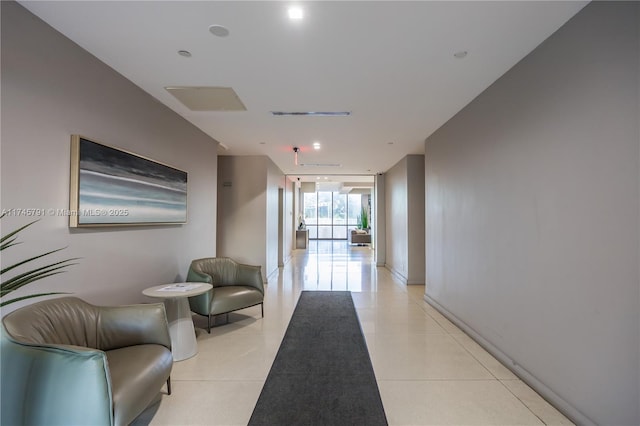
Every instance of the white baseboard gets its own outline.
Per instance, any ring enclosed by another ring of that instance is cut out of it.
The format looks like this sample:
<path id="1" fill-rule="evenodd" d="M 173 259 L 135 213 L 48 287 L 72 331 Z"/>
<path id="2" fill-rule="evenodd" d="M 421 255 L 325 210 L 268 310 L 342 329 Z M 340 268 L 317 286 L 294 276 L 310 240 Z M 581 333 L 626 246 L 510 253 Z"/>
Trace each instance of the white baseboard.
<path id="1" fill-rule="evenodd" d="M 280 268 L 278 267 L 277 267 L 266 276 L 266 281 L 263 283 L 268 284 L 275 276 L 276 278 L 279 273 Z"/>
<path id="2" fill-rule="evenodd" d="M 281 268 L 285 266 L 291 259 L 292 258 L 290 254 L 289 256 L 284 257 L 283 261 L 282 262 L 278 262 L 278 267 Z"/>
<path id="3" fill-rule="evenodd" d="M 389 270 L 393 277 L 400 281 L 403 285 L 407 285 L 408 283 L 407 278 L 405 277 L 399 272 L 389 265 L 385 263 L 384 267 Z"/>
<path id="4" fill-rule="evenodd" d="M 394 278 L 398 279 L 402 284 L 407 285 L 425 285 L 425 281 L 423 280 L 410 280 L 403 275 L 388 264 L 383 264 L 385 265 L 380 265 L 378 266 L 383 266 L 390 271 Z"/>
<path id="5" fill-rule="evenodd" d="M 475 341 L 503 364 L 507 368 L 510 370 L 551 404 L 577 425 L 592 426 L 597 426 L 594 422 L 544 384 L 529 372 L 516 361 L 512 359 L 501 350 L 485 339 L 473 329 L 425 293 L 424 300 L 438 311 L 449 320 L 461 329 Z"/>

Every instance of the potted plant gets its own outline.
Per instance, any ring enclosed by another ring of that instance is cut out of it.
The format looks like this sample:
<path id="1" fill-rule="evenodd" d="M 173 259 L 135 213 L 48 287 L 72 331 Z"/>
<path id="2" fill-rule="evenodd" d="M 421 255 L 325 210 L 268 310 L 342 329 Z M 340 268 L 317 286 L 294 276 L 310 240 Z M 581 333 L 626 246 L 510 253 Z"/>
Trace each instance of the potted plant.
<path id="1" fill-rule="evenodd" d="M 0 286 L 0 299 L 26 285 L 38 280 L 64 272 L 64 268 L 76 264 L 71 262 L 79 258 L 71 258 L 37 267 L 17 274 L 9 278 L 4 278 L 6 273 L 13 271 L 17 268 L 53 254 L 65 248 L 60 248 L 36 255 L 3 268 L 0 272 L 2 279 Z M 5 235 L 0 238 L 0 252 L 21 243 L 16 241 L 19 233 L 38 221 L 36 220 L 25 225 Z M 30 298 L 56 294 L 66 294 L 61 292 L 47 292 L 28 295 L 7 300 L 0 302 L 0 307 L 22 300 Z M 7 215 L 5 212 L 0 216 L 0 220 Z"/>
<path id="2" fill-rule="evenodd" d="M 358 228 L 361 229 L 368 230 L 369 228 L 368 213 L 366 207 L 362 206 L 361 209 L 361 214 L 357 216 Z"/>

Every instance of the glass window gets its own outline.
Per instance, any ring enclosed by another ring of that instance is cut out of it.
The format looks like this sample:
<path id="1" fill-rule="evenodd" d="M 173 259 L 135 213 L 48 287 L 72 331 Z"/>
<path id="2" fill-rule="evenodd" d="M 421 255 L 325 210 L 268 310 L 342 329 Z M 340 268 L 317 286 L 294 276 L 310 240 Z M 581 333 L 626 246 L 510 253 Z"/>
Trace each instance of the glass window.
<path id="1" fill-rule="evenodd" d="M 362 194 L 344 194 L 337 192 L 332 192 L 323 191 L 315 193 L 304 193 L 303 204 L 305 222 L 309 231 L 309 239 L 347 239 L 349 230 L 358 226 L 362 207 Z"/>
<path id="2" fill-rule="evenodd" d="M 333 239 L 347 239 L 347 227 L 338 225 L 339 226 L 333 226 Z"/>
<path id="3" fill-rule="evenodd" d="M 304 200 L 303 198 L 304 206 L 304 217 L 306 225 L 310 225 L 317 224 L 317 197 L 316 193 L 304 193 Z"/>
<path id="4" fill-rule="evenodd" d="M 318 192 L 317 194 L 318 202 L 317 200 L 318 207 L 317 216 L 319 225 L 331 225 L 332 217 L 332 192 Z"/>
<path id="5" fill-rule="evenodd" d="M 309 235 L 309 239 L 316 239 L 318 238 L 317 233 L 317 226 L 313 225 L 311 226 L 307 226 L 307 228 Z"/>
<path id="6" fill-rule="evenodd" d="M 342 194 L 334 191 L 333 196 L 333 225 L 346 225 L 347 217 L 347 194 Z"/>
<path id="7" fill-rule="evenodd" d="M 320 239 L 332 239 L 332 227 L 330 226 L 318 226 L 318 230 L 317 234 L 318 234 L 317 238 Z"/>
<path id="8" fill-rule="evenodd" d="M 361 212 L 361 207 L 362 196 L 359 194 L 348 194 L 348 225 L 356 226 L 358 223 L 358 217 Z"/>

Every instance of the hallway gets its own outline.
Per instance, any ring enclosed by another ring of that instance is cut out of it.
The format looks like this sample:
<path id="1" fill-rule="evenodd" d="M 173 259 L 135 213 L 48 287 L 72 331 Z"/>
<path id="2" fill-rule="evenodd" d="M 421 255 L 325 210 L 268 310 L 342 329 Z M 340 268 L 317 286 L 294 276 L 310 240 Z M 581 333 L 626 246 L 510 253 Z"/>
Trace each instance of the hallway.
<path id="1" fill-rule="evenodd" d="M 395 281 L 387 269 L 375 267 L 371 248 L 350 246 L 344 241 L 311 241 L 308 251 L 295 251 L 292 259 L 281 269 L 278 278 L 266 287 L 264 320 L 260 318 L 260 307 L 255 307 L 230 314 L 230 324 L 215 327 L 209 336 L 203 328 L 206 323 L 204 318 L 193 316 L 198 335 L 199 354 L 191 359 L 175 363 L 172 375 L 173 393 L 148 409 L 134 424 L 171 425 L 243 425 L 248 421 L 302 290 L 351 290 L 369 350 L 389 425 L 472 425 L 572 424 L 569 420 L 552 407 L 491 356 L 423 300 L 424 286 L 404 286 Z"/>

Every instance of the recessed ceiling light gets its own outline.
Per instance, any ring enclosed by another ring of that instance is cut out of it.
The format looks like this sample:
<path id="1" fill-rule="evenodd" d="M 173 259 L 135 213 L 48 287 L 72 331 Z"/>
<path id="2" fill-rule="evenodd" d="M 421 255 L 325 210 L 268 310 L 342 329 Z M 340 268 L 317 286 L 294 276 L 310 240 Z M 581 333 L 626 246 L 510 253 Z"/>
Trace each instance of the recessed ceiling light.
<path id="1" fill-rule="evenodd" d="M 313 143 L 313 147 L 315 150 L 319 150 L 321 147 L 321 146 L 319 142 L 315 142 Z"/>
<path id="2" fill-rule="evenodd" d="M 299 20 L 303 19 L 304 15 L 302 8 L 295 6 L 293 6 L 288 9 L 288 15 L 290 19 L 295 20 Z"/>
<path id="3" fill-rule="evenodd" d="M 191 57 L 192 55 L 189 51 L 185 50 L 179 50 L 178 53 L 180 56 L 187 57 Z"/>
<path id="4" fill-rule="evenodd" d="M 216 36 L 221 37 L 227 37 L 229 34 L 229 30 L 225 27 L 221 25 L 213 25 L 209 26 L 209 31 Z"/>
<path id="5" fill-rule="evenodd" d="M 318 176 L 315 178 L 318 180 L 320 180 L 320 177 Z"/>
<path id="6" fill-rule="evenodd" d="M 458 58 L 459 59 L 466 57 L 468 53 L 467 51 L 461 51 L 454 53 L 454 57 Z"/>

